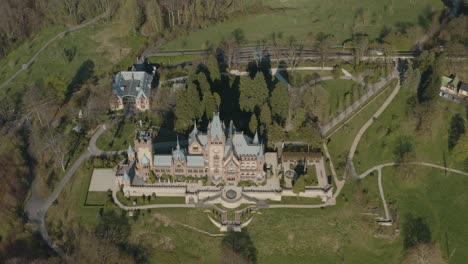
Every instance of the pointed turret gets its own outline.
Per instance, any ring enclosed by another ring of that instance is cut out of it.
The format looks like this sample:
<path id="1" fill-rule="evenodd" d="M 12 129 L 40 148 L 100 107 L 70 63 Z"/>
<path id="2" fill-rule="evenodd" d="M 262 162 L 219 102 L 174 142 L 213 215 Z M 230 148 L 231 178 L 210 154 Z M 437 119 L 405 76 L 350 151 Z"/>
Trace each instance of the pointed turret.
<path id="1" fill-rule="evenodd" d="M 177 134 L 177 144 L 176 149 L 179 150 L 180 150 L 180 146 L 178 136 Z"/>
<path id="2" fill-rule="evenodd" d="M 258 156 L 259 158 L 263 158 L 264 154 L 264 148 L 263 141 L 260 145 Z"/>
<path id="3" fill-rule="evenodd" d="M 175 150 L 173 150 L 173 158 L 176 162 L 177 160 L 180 161 L 185 161 L 185 155 L 183 151 L 181 150 L 178 137 L 177 135 L 177 145 Z"/>
<path id="4" fill-rule="evenodd" d="M 189 144 L 190 144 L 195 141 L 196 141 L 196 138 L 198 134 L 198 132 L 196 120 L 194 122 L 194 126 L 192 131 L 189 136 Z"/>
<path id="5" fill-rule="evenodd" d="M 254 144 L 259 144 L 258 131 L 258 129 L 255 134 L 254 138 L 252 142 Z"/>
<path id="6" fill-rule="evenodd" d="M 133 149 L 129 143 L 129 146 L 127 150 L 127 153 L 130 157 L 130 155 L 134 155 L 135 153 Z"/>

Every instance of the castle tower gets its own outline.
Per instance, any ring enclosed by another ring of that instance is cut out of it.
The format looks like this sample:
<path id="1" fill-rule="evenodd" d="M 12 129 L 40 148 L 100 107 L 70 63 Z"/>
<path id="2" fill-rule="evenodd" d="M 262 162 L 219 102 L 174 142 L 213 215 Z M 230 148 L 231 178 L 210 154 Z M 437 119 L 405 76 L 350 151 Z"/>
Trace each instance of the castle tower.
<path id="1" fill-rule="evenodd" d="M 225 130 L 224 124 L 220 121 L 219 113 L 215 113 L 211 122 L 208 127 L 208 152 L 209 150 L 208 157 L 209 167 L 210 169 L 208 173 L 209 176 L 218 177 L 216 176 L 223 177 L 223 161 L 226 141 Z"/>
<path id="2" fill-rule="evenodd" d="M 149 178 L 150 171 L 153 166 L 153 151 L 152 138 L 153 134 L 151 129 L 144 131 L 136 130 L 136 133 L 134 141 L 135 146 L 136 158 L 136 168 L 139 175 L 145 180 Z"/>

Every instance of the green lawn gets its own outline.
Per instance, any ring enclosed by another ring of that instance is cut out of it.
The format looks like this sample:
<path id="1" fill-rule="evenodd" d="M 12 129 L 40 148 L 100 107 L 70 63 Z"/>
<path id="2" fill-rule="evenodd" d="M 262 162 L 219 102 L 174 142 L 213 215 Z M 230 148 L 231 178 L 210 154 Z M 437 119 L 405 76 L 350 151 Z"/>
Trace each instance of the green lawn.
<path id="1" fill-rule="evenodd" d="M 339 177 L 343 175 L 346 164 L 346 160 L 352 143 L 356 135 L 359 130 L 372 116 L 376 112 L 391 93 L 393 91 L 393 87 L 389 87 L 376 97 L 374 101 L 373 101 L 363 109 L 356 115 L 347 123 L 343 126 L 329 139 L 328 148 L 333 161 L 334 166 Z"/>
<path id="2" fill-rule="evenodd" d="M 114 68 L 121 70 L 126 68 L 133 63 L 138 49 L 144 44 L 144 38 L 139 36 L 129 36 L 121 24 L 113 23 L 103 23 L 90 26 L 74 32 L 69 33 L 55 41 L 41 53 L 27 71 L 18 75 L 16 79 L 6 86 L 5 92 L 18 92 L 23 86 L 37 81 L 46 79 L 47 76 L 54 75 L 63 79 L 67 85 L 71 83 L 74 78 L 78 78 L 78 74 L 81 68 L 86 65 L 92 65 L 91 69 L 96 76 L 103 77 L 108 73 L 112 72 Z M 5 80 L 11 76 L 23 63 L 31 58 L 34 53 L 42 47 L 42 45 L 58 33 L 64 29 L 61 28 L 52 28 L 44 30 L 36 39 L 30 42 L 23 44 L 17 49 L 9 53 L 7 57 L 2 60 L 2 65 L 8 65 L 8 67 L 3 67 L 0 72 L 0 79 Z M 76 49 L 76 54 L 69 62 L 64 54 L 64 49 Z"/>
<path id="3" fill-rule="evenodd" d="M 117 194 L 117 199 L 123 204 L 127 206 L 133 206 L 133 203 L 136 199 L 136 206 L 140 205 L 159 204 L 185 204 L 185 197 L 155 197 L 157 198 L 151 197 L 148 201 L 148 197 L 142 198 L 144 197 L 138 196 L 140 197 L 128 197 L 130 198 L 125 197 L 123 193 L 119 191 Z"/>
<path id="4" fill-rule="evenodd" d="M 336 206 L 320 209 L 265 209 L 254 215 L 253 221 L 243 232 L 247 232 L 257 250 L 258 263 L 310 263 L 311 259 L 318 263 L 381 263 L 383 258 L 388 263 L 401 263 L 404 257 L 402 236 L 395 233 L 395 229 L 401 229 L 400 223 L 409 212 L 417 216 L 423 216 L 429 223 L 433 239 L 447 260 L 445 237 L 447 237 L 451 258 L 450 263 L 463 263 L 468 253 L 460 249 L 466 248 L 466 235 L 468 230 L 465 224 L 467 216 L 463 209 L 468 202 L 468 195 L 465 191 L 468 185 L 468 178 L 452 174 L 445 176 L 442 171 L 431 169 L 423 169 L 418 167 L 410 178 L 401 178 L 397 170 L 390 168 L 383 169 L 383 183 L 386 196 L 393 218 L 397 221 L 392 227 L 381 227 L 375 221 L 375 217 L 383 215 L 382 204 L 378 193 L 377 176 L 371 176 L 359 181 L 349 180 L 338 198 Z M 186 224 L 211 233 L 219 233 L 218 229 L 211 223 L 202 209 L 180 209 L 163 209 L 141 210 L 138 218 L 131 218 L 132 233 L 130 239 L 146 249 L 150 263 L 219 263 L 223 256 L 220 237 L 211 237 L 181 225 Z M 99 207 L 84 207 L 84 201 L 92 169 L 83 166 L 67 186 L 58 199 L 58 205 L 51 207 L 47 215 L 47 222 L 51 233 L 76 227 L 91 229 L 96 225 L 99 219 Z M 106 210 L 120 210 L 109 205 Z M 53 235 L 54 241 L 59 237 Z M 285 199 L 296 199 L 294 196 Z"/>
<path id="5" fill-rule="evenodd" d="M 307 83 L 312 80 L 316 79 L 317 75 L 321 77 L 332 76 L 332 72 L 327 70 L 328 71 L 309 71 L 298 70 L 294 71 L 288 71 L 289 79 L 289 84 L 294 87 L 299 87 Z"/>
<path id="6" fill-rule="evenodd" d="M 313 198 L 294 196 L 286 196 L 281 198 L 281 201 L 276 201 L 268 200 L 268 204 L 321 204 L 322 202 L 320 198 Z"/>
<path id="7" fill-rule="evenodd" d="M 128 120 L 122 124 L 119 129 L 119 124 L 114 125 L 103 132 L 99 138 L 96 143 L 97 147 L 102 150 L 106 150 L 110 151 L 115 150 L 127 149 L 130 143 L 133 147 L 133 141 L 135 134 L 135 130 L 138 126 L 132 122 Z"/>
<path id="8" fill-rule="evenodd" d="M 153 63 L 167 65 L 176 64 L 180 64 L 185 62 L 189 62 L 202 59 L 206 57 L 207 56 L 199 54 L 195 54 L 193 55 L 184 55 L 172 56 L 168 56 L 150 57 L 148 60 L 149 63 Z"/>
<path id="9" fill-rule="evenodd" d="M 365 90 L 357 83 L 351 80 L 328 80 L 316 84 L 306 89 L 302 95 L 303 104 L 306 110 L 307 111 L 318 117 L 320 124 L 325 125 L 342 112 L 365 93 Z"/>
<path id="10" fill-rule="evenodd" d="M 468 214 L 466 207 L 468 203 L 468 194 L 466 191 L 468 187 L 468 177 L 452 173 L 444 174 L 444 171 L 431 168 L 415 167 L 414 173 L 409 177 L 405 178 L 400 176 L 398 168 L 385 168 L 383 171 L 383 182 L 386 198 L 390 205 L 392 214 L 397 213 L 399 220 L 403 218 L 408 214 L 423 217 L 429 225 L 432 235 L 432 239 L 439 248 L 445 260 L 450 256 L 448 263 L 464 263 L 468 257 L 468 251 L 459 249 L 468 248 L 468 228 L 466 221 Z"/>
<path id="11" fill-rule="evenodd" d="M 262 10 L 253 10 L 253 14 L 242 15 L 202 29 L 168 42 L 164 49 L 168 50 L 189 49 L 206 49 L 208 44 L 216 44 L 227 38 L 234 29 L 241 28 L 244 32 L 248 45 L 255 45 L 268 37 L 273 32 L 283 32 L 282 42 L 286 42 L 287 38 L 291 35 L 298 40 L 307 44 L 313 44 L 313 38 L 308 33 L 315 35 L 318 31 L 335 35 L 335 45 L 341 45 L 344 40 L 351 37 L 352 32 L 365 32 L 372 38 L 376 38 L 384 27 L 394 28 L 397 23 L 409 23 L 417 26 L 419 16 L 424 13 L 426 8 L 433 10 L 443 10 L 443 3 L 438 0 L 415 1 L 393 0 L 385 0 L 377 2 L 370 0 L 359 1 L 355 0 L 341 0 L 324 2 L 316 0 L 290 0 L 286 1 L 270 0 L 262 1 L 267 7 Z M 400 43 L 401 47 L 396 49 L 409 49 L 411 42 L 416 42 L 421 33 L 410 35 L 414 38 L 408 43 Z M 363 19 L 359 19 L 358 13 L 362 13 Z"/>
<path id="12" fill-rule="evenodd" d="M 92 206 L 96 205 L 101 206 L 105 205 L 110 199 L 110 193 L 108 192 L 88 192 L 86 199 L 86 205 L 90 205 Z"/>
<path id="13" fill-rule="evenodd" d="M 371 125 L 362 138 L 355 155 L 354 162 L 358 173 L 364 171 L 373 166 L 386 162 L 392 162 L 396 160 L 393 154 L 395 146 L 395 142 L 401 135 L 410 137 L 415 152 L 410 156 L 410 160 L 421 161 L 444 165 L 444 159 L 448 167 L 463 169 L 463 164 L 454 162 L 448 150 L 448 133 L 451 119 L 454 114 L 448 111 L 434 103 L 432 107 L 433 111 L 424 115 L 428 115 L 430 120 L 426 121 L 418 131 L 416 128 L 419 122 L 410 112 L 407 101 L 413 92 L 406 89 L 402 89 L 382 115 Z M 465 110 L 458 108 L 463 116 L 465 116 Z M 443 102 L 446 104 L 454 104 L 449 102 Z M 455 105 L 454 109 L 458 109 Z"/>

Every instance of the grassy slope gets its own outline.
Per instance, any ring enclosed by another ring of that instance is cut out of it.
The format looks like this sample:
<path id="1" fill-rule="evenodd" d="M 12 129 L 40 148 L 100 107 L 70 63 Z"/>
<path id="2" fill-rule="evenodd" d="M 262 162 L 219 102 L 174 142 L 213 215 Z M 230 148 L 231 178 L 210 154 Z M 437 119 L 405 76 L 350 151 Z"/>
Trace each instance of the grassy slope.
<path id="1" fill-rule="evenodd" d="M 442 1 L 437 0 L 415 1 L 411 4 L 403 0 L 383 0 L 378 2 L 371 0 L 358 1 L 354 0 L 320 1 L 316 0 L 290 0 L 286 1 L 270 0 L 264 0 L 264 4 L 271 7 L 258 14 L 240 16 L 201 30 L 190 33 L 186 36 L 168 42 L 164 49 L 170 50 L 206 48 L 205 44 L 207 40 L 215 44 L 224 38 L 227 38 L 232 31 L 237 28 L 242 28 L 249 45 L 254 45 L 259 41 L 266 38 L 273 32 L 283 32 L 284 39 L 291 35 L 300 40 L 310 44 L 309 32 L 315 33 L 322 32 L 333 34 L 338 45 L 343 41 L 351 36 L 352 32 L 367 32 L 371 38 L 376 38 L 384 26 L 392 27 L 398 22 L 408 22 L 414 24 L 418 24 L 418 17 L 427 6 L 434 10 L 439 10 L 443 9 Z M 367 26 L 359 25 L 353 28 L 353 22 L 356 12 L 360 8 L 365 9 Z M 406 49 L 410 47 L 396 47 Z"/>
<path id="2" fill-rule="evenodd" d="M 352 143 L 356 135 L 359 130 L 372 116 L 386 99 L 393 90 L 393 87 L 388 88 L 371 103 L 358 114 L 348 123 L 342 127 L 329 139 L 331 140 L 328 144 L 328 148 L 338 175 L 339 176 L 343 175 L 346 159 L 350 149 Z"/>
<path id="3" fill-rule="evenodd" d="M 99 76 L 112 71 L 113 67 L 124 69 L 133 63 L 138 48 L 143 45 L 143 38 L 138 36 L 133 36 L 117 31 L 124 30 L 120 24 L 107 23 L 103 24 L 93 25 L 77 31 L 68 34 L 54 42 L 42 52 L 28 70 L 22 73 L 4 89 L 7 92 L 16 92 L 25 85 L 33 83 L 41 79 L 45 79 L 50 75 L 55 75 L 64 79 L 67 84 L 72 81 L 81 66 L 85 61 L 89 60 L 93 61 L 95 75 Z M 7 58 L 9 67 L 3 68 L 0 74 L 1 80 L 6 80 L 21 66 L 23 61 L 29 60 L 36 51 L 46 42 L 62 30 L 53 28 L 45 31 L 37 39 L 28 44 L 24 44 L 9 54 Z M 72 48 L 76 46 L 76 54 L 73 60 L 69 63 L 65 58 L 63 54 L 64 48 Z M 117 64 L 122 66 L 115 66 Z"/>
<path id="4" fill-rule="evenodd" d="M 413 159 L 417 161 L 421 161 L 444 165 L 444 154 L 446 159 L 448 167 L 463 169 L 463 164 L 459 164 L 452 161 L 449 153 L 447 144 L 448 140 L 448 132 L 453 114 L 434 103 L 435 110 L 431 114 L 431 118 L 429 126 L 422 131 L 415 131 L 416 124 L 416 120 L 406 113 L 407 99 L 413 94 L 408 90 L 401 90 L 394 100 L 385 111 L 368 130 L 362 138 L 357 150 L 355 158 L 355 165 L 359 173 L 381 163 L 394 161 L 395 159 L 392 153 L 395 139 L 400 135 L 410 136 L 414 145 L 415 153 Z M 455 109 L 461 110 L 462 116 L 465 116 L 464 111 L 455 105 Z M 441 101 L 446 104 L 454 104 L 446 102 Z"/>
<path id="5" fill-rule="evenodd" d="M 335 263 L 344 261 L 346 263 L 381 263 L 382 259 L 387 263 L 400 263 L 403 257 L 402 236 L 394 236 L 394 229 L 399 228 L 398 223 L 391 227 L 381 227 L 376 224 L 373 216 L 364 213 L 384 214 L 379 196 L 376 177 L 371 176 L 361 181 L 348 181 L 338 200 L 337 206 L 324 209 L 267 209 L 256 215 L 247 230 L 257 250 L 258 263 L 310 263 L 311 259 L 320 263 Z M 445 255 L 445 230 L 448 235 L 450 252 L 454 252 L 450 263 L 462 263 L 467 253 L 460 249 L 466 247 L 464 238 L 468 232 L 464 223 L 467 214 L 461 210 L 468 201 L 468 196 L 464 190 L 468 187 L 468 178 L 450 174 L 448 181 L 439 170 L 418 168 L 410 179 L 401 180 L 394 169 L 387 168 L 383 172 L 383 179 L 386 196 L 394 214 L 396 208 L 400 219 L 408 213 L 426 217 L 431 227 L 433 239 Z M 149 211 L 143 210 L 137 221 L 132 221 L 132 241 L 138 241 L 148 249 L 150 262 L 177 263 L 185 262 L 200 263 L 209 263 L 218 262 L 221 257 L 221 238 L 210 237 L 180 225 L 178 221 L 212 233 L 218 233 L 217 228 L 212 225 L 201 209 L 159 209 Z M 97 224 L 99 207 L 84 207 L 83 205 L 91 174 L 90 168 L 82 168 L 60 196 L 58 205 L 51 208 L 47 216 L 48 221 L 53 220 L 55 229 L 61 226 L 67 230 L 78 223 L 91 230 Z"/>
<path id="6" fill-rule="evenodd" d="M 468 228 L 466 221 L 468 214 L 466 207 L 468 203 L 468 194 L 466 191 L 468 187 L 468 177 L 452 173 L 448 173 L 446 177 L 443 171 L 430 168 L 426 168 L 418 167 L 415 173 L 408 179 L 403 179 L 398 176 L 398 170 L 394 168 L 387 168 L 383 170 L 383 182 L 387 201 L 392 202 L 397 206 L 399 218 L 411 213 L 415 216 L 421 216 L 426 220 L 430 227 L 433 240 L 440 248 L 443 255 L 447 261 L 448 255 L 451 255 L 449 263 L 464 263 L 468 257 L 468 252 L 460 249 L 468 248 Z M 449 253 L 447 255 L 447 241 Z"/>

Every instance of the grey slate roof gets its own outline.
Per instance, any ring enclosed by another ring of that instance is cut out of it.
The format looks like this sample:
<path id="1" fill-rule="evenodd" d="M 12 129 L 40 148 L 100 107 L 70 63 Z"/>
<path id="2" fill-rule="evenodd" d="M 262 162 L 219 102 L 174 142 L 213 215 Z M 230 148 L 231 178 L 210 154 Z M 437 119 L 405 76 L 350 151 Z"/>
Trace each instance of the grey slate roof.
<path id="1" fill-rule="evenodd" d="M 145 155 L 147 154 L 144 154 L 142 158 L 141 163 L 146 165 L 147 164 L 151 163 L 150 162 L 149 158 Z"/>
<path id="2" fill-rule="evenodd" d="M 181 150 L 178 138 L 177 139 L 177 146 L 175 150 L 173 152 L 173 157 L 174 161 L 185 161 L 185 154 L 183 150 Z"/>
<path id="3" fill-rule="evenodd" d="M 205 166 L 204 161 L 204 157 L 200 155 L 188 155 L 187 158 L 187 166 L 190 167 L 203 167 Z"/>
<path id="4" fill-rule="evenodd" d="M 136 153 L 134 151 L 130 144 L 129 143 L 129 149 L 128 147 L 127 153 L 128 155 L 132 155 Z"/>
<path id="5" fill-rule="evenodd" d="M 257 144 L 250 144 L 251 140 L 251 139 L 242 133 L 235 133 L 233 136 L 232 141 L 234 149 L 237 155 L 258 155 L 261 149 L 261 145 Z"/>
<path id="6" fill-rule="evenodd" d="M 154 155 L 154 166 L 164 167 L 168 167 L 172 166 L 172 155 Z"/>
<path id="7" fill-rule="evenodd" d="M 461 83 L 459 87 L 459 89 L 464 91 L 467 92 L 468 92 L 468 84 L 463 82 L 459 82 Z"/>
<path id="8" fill-rule="evenodd" d="M 219 113 L 215 113 L 212 121 L 210 124 L 210 130 L 211 138 L 215 139 L 213 138 L 221 139 L 224 133 L 224 126 L 221 121 L 219 115 Z"/>
<path id="9" fill-rule="evenodd" d="M 113 84 L 113 92 L 116 96 L 120 97 L 124 97 L 129 96 L 137 98 L 143 97 L 148 98 L 150 94 L 152 78 L 154 78 L 149 74 L 143 71 L 123 71 L 118 73 L 115 77 Z"/>

